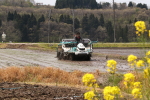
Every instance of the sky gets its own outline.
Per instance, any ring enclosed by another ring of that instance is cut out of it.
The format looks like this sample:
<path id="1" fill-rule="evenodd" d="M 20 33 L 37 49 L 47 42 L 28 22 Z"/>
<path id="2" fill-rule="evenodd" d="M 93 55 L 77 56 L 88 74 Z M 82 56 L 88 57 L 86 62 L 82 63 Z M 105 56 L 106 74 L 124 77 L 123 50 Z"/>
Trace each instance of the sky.
<path id="1" fill-rule="evenodd" d="M 118 3 L 122 3 L 126 2 L 127 4 L 131 1 L 137 3 L 143 3 L 148 5 L 146 6 L 150 6 L 150 0 L 114 0 L 115 1 L 114 2 Z M 55 5 L 56 0 L 33 0 L 37 3 L 42 3 L 48 5 L 48 4 L 51 5 Z M 107 2 L 112 3 L 113 1 L 113 0 L 96 0 L 98 3 L 101 2 Z"/>

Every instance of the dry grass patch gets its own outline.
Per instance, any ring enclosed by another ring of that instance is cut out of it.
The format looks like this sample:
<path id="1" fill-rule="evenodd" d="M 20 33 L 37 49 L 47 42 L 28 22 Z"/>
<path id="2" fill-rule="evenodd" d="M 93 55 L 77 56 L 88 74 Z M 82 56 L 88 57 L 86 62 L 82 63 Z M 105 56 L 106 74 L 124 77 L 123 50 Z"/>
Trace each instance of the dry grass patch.
<path id="1" fill-rule="evenodd" d="M 0 49 L 6 48 L 7 46 L 8 45 L 4 43 L 0 43 Z"/>
<path id="2" fill-rule="evenodd" d="M 82 80 L 81 80 L 84 73 L 80 71 L 68 72 L 55 68 L 49 67 L 9 67 L 7 68 L 0 68 L 0 82 L 35 82 L 50 83 L 67 84 L 78 85 L 82 85 Z"/>
<path id="3" fill-rule="evenodd" d="M 78 70 L 76 70 L 72 72 L 68 72 L 61 70 L 57 68 L 49 67 L 9 67 L 5 68 L 0 68 L 0 82 L 31 82 L 38 83 L 36 82 L 41 83 L 48 83 L 52 84 L 51 83 L 56 85 L 63 84 L 74 85 L 78 85 L 82 86 L 83 85 L 82 81 L 82 77 L 85 73 Z M 101 72 L 97 70 L 95 73 L 91 73 L 93 74 L 97 77 L 98 76 L 100 76 Z"/>

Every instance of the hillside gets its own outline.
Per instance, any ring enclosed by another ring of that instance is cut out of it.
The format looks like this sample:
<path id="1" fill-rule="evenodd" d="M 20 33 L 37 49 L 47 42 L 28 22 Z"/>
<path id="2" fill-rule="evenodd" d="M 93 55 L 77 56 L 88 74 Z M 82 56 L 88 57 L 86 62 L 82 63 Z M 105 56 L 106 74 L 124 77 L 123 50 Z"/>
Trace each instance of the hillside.
<path id="1" fill-rule="evenodd" d="M 7 34 L 7 38 L 6 41 L 21 42 L 48 42 L 48 35 L 50 36 L 49 38 L 50 42 L 58 42 L 63 38 L 72 38 L 73 36 L 73 10 L 69 8 L 59 9 L 55 9 L 54 7 L 50 6 L 42 5 L 44 6 L 37 6 L 31 5 L 27 6 L 28 2 L 25 2 L 23 6 L 23 3 L 22 5 L 18 4 L 18 6 L 1 5 L 0 8 L 0 29 L 1 35 L 3 31 Z M 112 8 L 108 7 L 109 8 L 95 9 L 82 9 L 84 8 L 78 9 L 74 9 L 75 20 L 75 32 L 78 31 L 82 34 L 82 37 L 87 38 L 89 38 L 93 40 L 98 40 L 101 42 L 112 42 L 114 41 L 113 32 L 113 12 Z M 129 7 L 126 5 L 118 7 L 119 8 L 115 9 L 116 15 L 116 27 L 115 25 L 116 33 L 116 42 L 134 42 L 138 41 L 137 37 L 135 33 L 134 23 L 139 20 L 145 21 L 147 26 L 147 29 L 150 29 L 150 10 L 148 9 L 137 7 Z M 49 18 L 49 13 L 50 15 L 50 21 Z M 50 11 L 51 8 L 51 13 Z"/>

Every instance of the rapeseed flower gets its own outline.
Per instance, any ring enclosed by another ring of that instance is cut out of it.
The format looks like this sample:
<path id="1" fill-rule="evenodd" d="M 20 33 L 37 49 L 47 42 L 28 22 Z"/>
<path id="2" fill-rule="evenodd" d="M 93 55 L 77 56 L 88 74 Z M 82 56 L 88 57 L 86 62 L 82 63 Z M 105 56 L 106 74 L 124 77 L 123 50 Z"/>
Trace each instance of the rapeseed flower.
<path id="1" fill-rule="evenodd" d="M 109 67 L 113 67 L 116 66 L 117 62 L 114 60 L 108 60 L 107 63 L 108 68 Z"/>
<path id="2" fill-rule="evenodd" d="M 84 93 L 84 99 L 90 100 L 94 100 L 93 99 L 95 95 L 94 91 L 91 91 Z"/>
<path id="3" fill-rule="evenodd" d="M 149 68 L 145 68 L 147 69 L 144 69 L 144 78 L 148 78 L 150 75 L 150 69 Z"/>
<path id="4" fill-rule="evenodd" d="M 146 54 L 146 57 L 145 58 L 150 68 L 150 52 L 149 50 Z"/>
<path id="5" fill-rule="evenodd" d="M 147 64 L 150 65 L 150 58 L 146 56 L 145 59 Z"/>
<path id="6" fill-rule="evenodd" d="M 150 58 L 148 58 L 147 61 L 148 64 L 150 64 Z"/>
<path id="7" fill-rule="evenodd" d="M 144 67 L 144 61 L 143 60 L 139 60 L 136 64 L 137 67 Z"/>
<path id="8" fill-rule="evenodd" d="M 146 56 L 150 56 L 150 52 L 149 50 L 146 54 Z"/>
<path id="9" fill-rule="evenodd" d="M 133 55 L 129 55 L 127 59 L 128 63 L 132 66 L 134 66 L 136 63 L 137 57 Z"/>
<path id="10" fill-rule="evenodd" d="M 133 86 L 134 84 L 134 88 L 141 88 L 142 87 L 141 82 L 134 82 Z"/>
<path id="11" fill-rule="evenodd" d="M 142 96 L 141 89 L 139 88 L 134 88 L 132 91 L 132 96 L 133 94 L 134 98 L 142 98 Z"/>
<path id="12" fill-rule="evenodd" d="M 127 60 L 129 61 L 127 62 L 132 62 L 136 60 L 137 58 L 137 57 L 133 55 L 129 55 Z"/>
<path id="13" fill-rule="evenodd" d="M 107 100 L 114 100 L 116 96 L 117 97 L 122 97 L 121 90 L 116 86 L 110 87 L 112 86 L 106 86 L 103 91 L 104 99 Z"/>
<path id="14" fill-rule="evenodd" d="M 140 35 L 140 34 L 137 30 L 136 33 L 139 37 Z"/>
<path id="15" fill-rule="evenodd" d="M 139 33 L 137 34 L 141 33 L 142 34 L 145 32 L 146 28 L 146 26 L 144 21 L 138 21 L 134 24 L 136 29 Z M 136 31 L 136 33 L 137 33 L 137 32 Z"/>
<path id="16" fill-rule="evenodd" d="M 124 80 L 127 81 L 132 81 L 133 82 L 135 78 L 135 76 L 131 73 L 127 73 L 125 74 L 124 75 Z"/>
<path id="17" fill-rule="evenodd" d="M 116 68 L 117 62 L 114 60 L 108 60 L 107 62 L 107 66 L 110 68 L 106 70 L 111 73 L 115 73 L 116 72 Z"/>
<path id="18" fill-rule="evenodd" d="M 128 74 L 124 74 L 124 84 L 127 88 L 133 85 L 135 78 L 135 76 L 131 73 L 126 73 Z"/>
<path id="19" fill-rule="evenodd" d="M 83 82 L 85 86 L 87 86 L 91 87 L 95 84 L 96 80 L 93 74 L 87 74 L 89 73 L 85 74 L 82 78 L 82 82 Z"/>

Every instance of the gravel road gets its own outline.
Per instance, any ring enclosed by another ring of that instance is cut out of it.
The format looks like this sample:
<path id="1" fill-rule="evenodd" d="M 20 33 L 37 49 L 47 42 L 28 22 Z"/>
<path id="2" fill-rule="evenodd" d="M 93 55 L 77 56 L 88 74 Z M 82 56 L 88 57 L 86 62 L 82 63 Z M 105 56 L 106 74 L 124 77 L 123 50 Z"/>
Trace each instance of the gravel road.
<path id="1" fill-rule="evenodd" d="M 33 50 L 15 49 L 0 49 L 0 66 L 2 67 L 19 66 L 17 67 L 28 66 L 35 66 L 50 67 L 54 67 L 59 68 L 63 70 L 69 71 L 80 70 L 84 72 L 92 72 L 96 70 L 99 70 L 105 72 L 107 68 L 106 67 L 106 57 L 103 56 L 103 57 L 96 56 L 92 57 L 91 61 L 77 61 L 61 60 L 57 60 L 56 56 L 56 52 L 42 52 L 37 50 Z M 139 56 L 141 55 L 143 51 L 139 49 L 134 50 L 134 49 L 129 50 L 125 49 L 120 49 L 116 50 L 112 49 L 95 49 L 94 52 L 96 53 L 101 52 L 99 53 L 110 54 L 108 53 L 113 54 L 126 55 L 133 54 Z M 129 66 L 128 65 L 126 60 L 123 60 L 115 59 L 118 63 L 117 67 L 119 72 L 124 72 L 130 70 L 131 70 Z"/>

